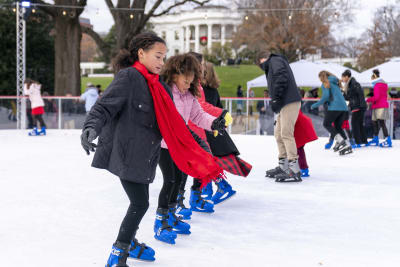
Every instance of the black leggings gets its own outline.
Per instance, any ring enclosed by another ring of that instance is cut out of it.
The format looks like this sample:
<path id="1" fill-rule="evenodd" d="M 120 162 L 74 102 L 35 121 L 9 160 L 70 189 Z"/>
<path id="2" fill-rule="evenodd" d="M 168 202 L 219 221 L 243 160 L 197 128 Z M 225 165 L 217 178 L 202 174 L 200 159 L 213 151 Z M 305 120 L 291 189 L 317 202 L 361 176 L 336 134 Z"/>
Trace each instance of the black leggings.
<path id="1" fill-rule="evenodd" d="M 143 184 L 132 182 L 127 181 L 121 179 L 121 183 L 130 201 L 130 204 L 126 214 L 122 222 L 117 239 L 117 241 L 123 243 L 130 244 L 132 239 L 134 238 L 139 225 L 149 206 L 149 184 Z"/>
<path id="2" fill-rule="evenodd" d="M 193 178 L 193 182 L 192 189 L 195 190 L 199 190 L 201 186 L 201 183 L 199 179 Z M 183 174 L 183 178 L 180 185 L 180 190 L 185 190 L 185 188 L 187 180 L 188 175 L 187 174 Z"/>
<path id="3" fill-rule="evenodd" d="M 383 134 L 385 139 L 386 138 L 389 136 L 387 128 L 384 120 L 375 120 L 377 121 L 372 121 L 374 132 L 374 136 L 378 136 L 379 134 L 380 128 L 382 128 Z"/>
<path id="4" fill-rule="evenodd" d="M 39 127 L 38 126 L 37 122 L 39 121 L 41 127 L 46 127 L 46 123 L 45 125 L 44 121 L 42 117 L 42 114 L 38 114 L 40 115 L 32 115 L 33 122 L 33 126 L 35 127 Z"/>
<path id="5" fill-rule="evenodd" d="M 347 137 L 345 133 L 342 128 L 342 125 L 346 117 L 346 115 L 347 111 L 327 111 L 324 120 L 323 125 L 329 132 L 332 138 L 339 134 L 343 137 L 343 139 L 347 140 Z M 333 122 L 334 126 L 333 128 L 332 124 Z"/>
<path id="6" fill-rule="evenodd" d="M 158 208 L 168 209 L 169 205 L 173 203 L 177 203 L 177 198 L 183 176 L 184 175 L 174 163 L 171 157 L 168 149 L 161 149 L 159 164 L 161 170 L 163 174 L 163 182 L 164 180 L 163 186 L 160 192 L 158 204 Z"/>
<path id="7" fill-rule="evenodd" d="M 353 135 L 356 144 L 366 144 L 367 142 L 367 138 L 364 126 L 364 115 L 365 111 L 364 109 L 360 109 L 359 111 L 352 112 L 352 118 L 351 122 Z"/>

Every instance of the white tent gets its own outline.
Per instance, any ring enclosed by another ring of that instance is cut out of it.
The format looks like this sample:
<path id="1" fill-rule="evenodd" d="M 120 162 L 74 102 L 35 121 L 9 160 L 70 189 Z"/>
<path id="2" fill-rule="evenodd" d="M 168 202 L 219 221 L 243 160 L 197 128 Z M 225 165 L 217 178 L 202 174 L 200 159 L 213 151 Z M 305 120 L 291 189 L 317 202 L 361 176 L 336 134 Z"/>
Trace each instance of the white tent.
<path id="1" fill-rule="evenodd" d="M 296 84 L 300 87 L 321 87 L 321 82 L 318 76 L 319 72 L 325 70 L 330 72 L 334 74 L 340 78 L 342 73 L 348 68 L 337 64 L 329 63 L 316 63 L 305 60 L 301 60 L 290 64 L 293 73 L 296 81 Z M 252 80 L 247 82 L 247 89 L 251 88 L 260 87 L 267 87 L 267 80 L 264 74 Z M 359 80 L 361 74 L 353 70 L 351 70 L 354 77 Z"/>
<path id="2" fill-rule="evenodd" d="M 400 87 L 400 58 L 395 58 L 397 59 L 392 59 L 392 60 L 372 68 L 365 71 L 360 74 L 360 80 L 367 81 L 365 82 L 369 84 L 366 86 L 372 87 L 371 81 L 372 71 L 374 69 L 379 69 L 380 73 L 380 75 L 383 79 L 386 83 L 387 82 L 389 87 Z"/>

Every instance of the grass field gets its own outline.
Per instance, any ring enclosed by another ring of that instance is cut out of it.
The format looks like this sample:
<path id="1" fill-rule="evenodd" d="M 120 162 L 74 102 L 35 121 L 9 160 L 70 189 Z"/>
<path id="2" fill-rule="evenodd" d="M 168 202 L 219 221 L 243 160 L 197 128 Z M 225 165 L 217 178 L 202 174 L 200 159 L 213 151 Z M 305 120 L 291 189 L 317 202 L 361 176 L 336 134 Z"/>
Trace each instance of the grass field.
<path id="1" fill-rule="evenodd" d="M 238 84 L 242 85 L 243 90 L 245 90 L 247 81 L 251 80 L 263 74 L 262 70 L 256 66 L 250 65 L 243 65 L 238 67 L 224 66 L 220 67 L 216 67 L 216 71 L 221 81 L 221 84 L 219 90 L 221 96 L 226 97 L 236 97 L 236 91 Z M 112 82 L 112 78 L 94 78 L 82 77 L 81 82 L 81 90 L 84 91 L 88 82 L 91 82 L 96 85 L 99 84 L 101 85 L 103 90 Z M 258 90 L 255 90 L 256 96 L 263 97 L 263 91 L 260 87 Z"/>

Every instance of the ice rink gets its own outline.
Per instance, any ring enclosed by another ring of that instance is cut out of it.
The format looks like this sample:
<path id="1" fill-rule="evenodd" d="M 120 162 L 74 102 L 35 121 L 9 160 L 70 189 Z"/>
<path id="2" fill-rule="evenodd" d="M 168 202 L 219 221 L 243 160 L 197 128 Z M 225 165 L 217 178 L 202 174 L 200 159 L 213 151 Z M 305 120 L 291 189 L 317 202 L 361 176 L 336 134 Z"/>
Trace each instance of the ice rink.
<path id="1" fill-rule="evenodd" d="M 301 183 L 279 184 L 265 177 L 265 171 L 277 165 L 277 150 L 273 136 L 233 136 L 243 158 L 254 166 L 248 178 L 228 176 L 228 180 L 238 192 L 235 197 L 217 206 L 214 214 L 194 214 L 190 222 L 192 234 L 188 236 L 178 236 L 176 245 L 167 245 L 154 239 L 153 226 L 158 195 L 162 182 L 160 171 L 150 189 L 150 207 L 141 224 L 137 237 L 156 250 L 156 261 L 152 263 L 129 261 L 130 266 L 201 267 L 308 267 L 316 266 L 337 267 L 400 267 L 400 141 L 395 141 L 392 149 L 372 147 L 360 149 L 342 158 L 332 151 L 322 149 L 327 139 L 323 138 L 305 147 L 311 175 Z M 128 205 L 128 200 L 117 178 L 106 171 L 90 167 L 92 156 L 87 156 L 80 145 L 80 130 L 49 130 L 47 137 L 27 137 L 27 131 L 1 130 L 0 138 L 0 266 L 47 267 L 73 267 L 104 266 Z M 188 181 L 187 190 L 192 183 Z"/>

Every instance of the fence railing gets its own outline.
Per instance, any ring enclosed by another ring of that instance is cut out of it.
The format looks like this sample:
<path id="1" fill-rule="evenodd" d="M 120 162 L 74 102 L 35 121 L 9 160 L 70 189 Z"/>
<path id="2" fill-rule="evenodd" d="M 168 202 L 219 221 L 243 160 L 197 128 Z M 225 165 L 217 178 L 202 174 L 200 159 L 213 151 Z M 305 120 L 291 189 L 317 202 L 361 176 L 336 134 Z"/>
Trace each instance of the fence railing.
<path id="1" fill-rule="evenodd" d="M 233 98 L 221 98 L 224 108 L 228 110 L 232 115 L 234 119 L 233 124 L 229 126 L 228 132 L 232 134 L 244 134 L 257 135 L 264 134 L 273 135 L 274 115 L 269 104 L 270 98 Z M 43 97 L 45 104 L 45 113 L 43 117 L 49 129 L 81 129 L 83 125 L 86 115 L 84 103 L 79 100 L 79 97 Z M 16 129 L 17 125 L 16 120 L 16 96 L 0 96 L 0 129 Z M 303 99 L 302 106 L 302 111 L 312 119 L 315 128 L 318 136 L 328 136 L 328 132 L 324 129 L 323 124 L 324 112 L 322 107 L 317 110 L 311 110 L 310 106 L 319 99 Z M 386 122 L 392 138 L 396 139 L 400 139 L 400 99 L 390 99 L 389 118 Z M 371 110 L 365 111 L 365 128 L 368 136 L 372 138 L 373 132 L 371 116 Z M 27 116 L 26 123 L 26 128 L 31 128 L 32 120 L 29 107 L 29 101 L 27 101 L 27 110 L 23 113 Z M 261 110 L 264 106 L 264 100 L 267 105 L 267 110 Z"/>

